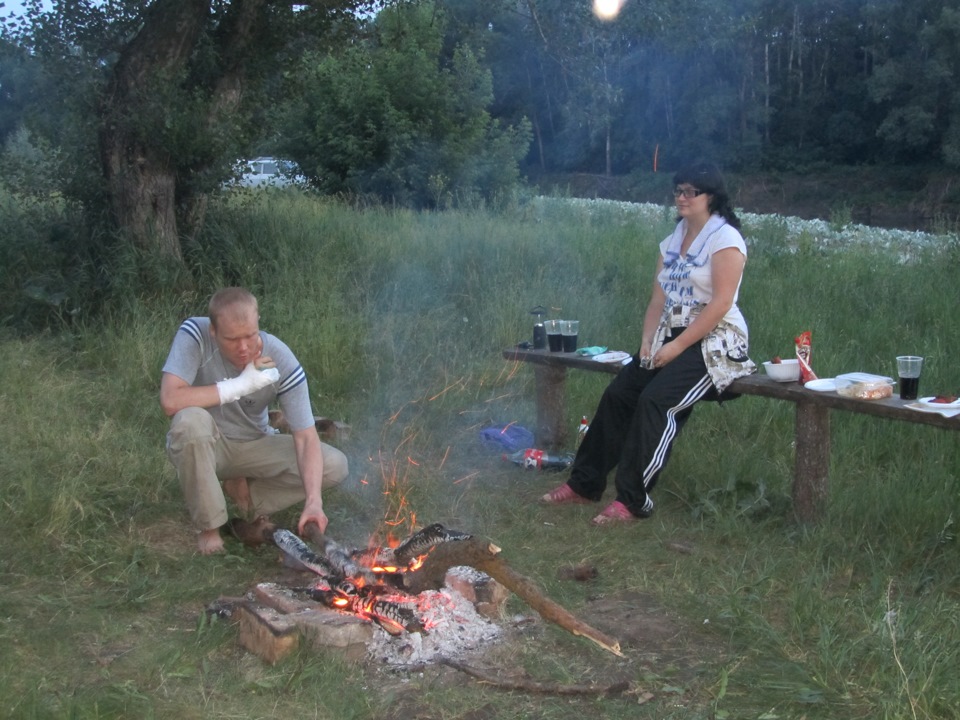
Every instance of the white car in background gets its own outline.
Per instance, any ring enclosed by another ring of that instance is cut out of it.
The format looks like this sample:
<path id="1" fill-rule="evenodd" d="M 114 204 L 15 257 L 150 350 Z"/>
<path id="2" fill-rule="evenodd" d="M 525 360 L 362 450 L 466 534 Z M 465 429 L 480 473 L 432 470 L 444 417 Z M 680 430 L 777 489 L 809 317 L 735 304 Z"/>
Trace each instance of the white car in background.
<path id="1" fill-rule="evenodd" d="M 289 186 L 306 187 L 307 181 L 294 162 L 267 156 L 241 161 L 238 164 L 239 177 L 227 184 L 233 187 L 260 188 L 265 187 L 285 187 Z"/>

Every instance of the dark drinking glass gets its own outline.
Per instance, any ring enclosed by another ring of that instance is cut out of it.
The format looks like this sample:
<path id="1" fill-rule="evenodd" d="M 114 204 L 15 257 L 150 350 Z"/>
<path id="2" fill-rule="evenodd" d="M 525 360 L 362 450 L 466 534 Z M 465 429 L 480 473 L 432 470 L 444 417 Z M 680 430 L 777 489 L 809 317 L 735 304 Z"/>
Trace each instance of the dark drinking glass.
<path id="1" fill-rule="evenodd" d="M 919 384 L 919 377 L 900 377 L 899 380 L 900 394 L 900 398 L 904 400 L 915 400 L 918 398 Z"/>
<path id="2" fill-rule="evenodd" d="M 924 359 L 923 357 L 914 355 L 902 355 L 896 357 L 899 383 L 900 383 L 900 398 L 903 400 L 916 400 L 918 396 L 919 384 L 919 379 L 921 375 Z"/>
<path id="3" fill-rule="evenodd" d="M 544 322 L 549 350 L 552 352 L 560 352 L 562 349 L 562 342 L 560 320 L 548 320 Z"/>
<path id="4" fill-rule="evenodd" d="M 562 347 L 564 352 L 572 353 L 576 351 L 577 347 L 579 328 L 579 321 L 575 320 L 560 320 L 560 331 L 562 335 Z"/>

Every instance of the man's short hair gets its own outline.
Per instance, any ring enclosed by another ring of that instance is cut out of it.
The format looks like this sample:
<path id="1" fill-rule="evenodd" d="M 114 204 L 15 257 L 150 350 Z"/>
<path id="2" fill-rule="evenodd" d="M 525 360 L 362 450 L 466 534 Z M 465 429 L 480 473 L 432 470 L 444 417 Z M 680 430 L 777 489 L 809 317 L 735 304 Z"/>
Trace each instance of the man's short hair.
<path id="1" fill-rule="evenodd" d="M 208 315 L 212 324 L 216 329 L 218 319 L 228 313 L 235 317 L 243 319 L 247 317 L 247 313 L 252 310 L 255 316 L 258 312 L 258 303 L 256 297 L 249 291 L 241 287 L 227 287 L 218 291 L 211 297 L 208 307 Z"/>

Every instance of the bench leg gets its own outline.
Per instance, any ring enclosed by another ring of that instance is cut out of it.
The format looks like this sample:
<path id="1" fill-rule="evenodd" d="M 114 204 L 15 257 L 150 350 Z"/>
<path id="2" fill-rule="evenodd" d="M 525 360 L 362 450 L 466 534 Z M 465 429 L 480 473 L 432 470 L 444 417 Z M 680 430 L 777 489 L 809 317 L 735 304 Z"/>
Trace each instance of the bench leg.
<path id="1" fill-rule="evenodd" d="M 537 424 L 535 437 L 538 449 L 556 451 L 564 448 L 568 436 L 565 424 L 566 412 L 566 368 L 540 365 L 536 365 L 534 369 L 536 389 L 536 404 Z"/>
<path id="2" fill-rule="evenodd" d="M 829 408 L 815 405 L 811 403 L 799 402 L 796 409 L 795 432 L 796 439 L 795 456 L 795 472 L 792 491 L 794 511 L 799 520 L 803 522 L 814 522 L 818 519 L 827 494 L 829 471 L 831 438 Z"/>

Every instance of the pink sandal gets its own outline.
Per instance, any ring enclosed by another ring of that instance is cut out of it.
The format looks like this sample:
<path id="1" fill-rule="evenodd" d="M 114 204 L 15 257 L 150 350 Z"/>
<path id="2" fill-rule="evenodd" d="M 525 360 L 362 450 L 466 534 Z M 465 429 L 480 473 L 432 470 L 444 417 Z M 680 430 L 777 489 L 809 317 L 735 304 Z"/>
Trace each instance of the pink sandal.
<path id="1" fill-rule="evenodd" d="M 609 505 L 598 515 L 591 520 L 592 524 L 597 525 L 632 522 L 640 519 L 631 513 L 625 505 L 619 501 L 614 501 Z"/>
<path id="2" fill-rule="evenodd" d="M 586 504 L 592 501 L 578 494 L 566 483 L 547 493 L 541 497 L 540 502 L 546 504 L 556 505 L 565 504 Z"/>

